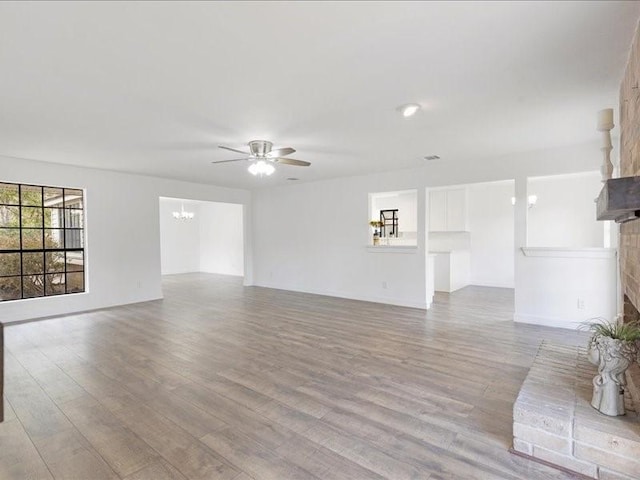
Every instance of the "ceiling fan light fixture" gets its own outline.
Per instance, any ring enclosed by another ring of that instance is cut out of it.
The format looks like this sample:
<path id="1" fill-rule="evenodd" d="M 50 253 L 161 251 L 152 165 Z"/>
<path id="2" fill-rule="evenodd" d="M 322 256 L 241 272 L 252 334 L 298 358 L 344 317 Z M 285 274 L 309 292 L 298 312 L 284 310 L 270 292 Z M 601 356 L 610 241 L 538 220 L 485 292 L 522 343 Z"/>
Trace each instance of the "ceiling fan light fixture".
<path id="1" fill-rule="evenodd" d="M 406 104 L 399 107 L 398 108 L 398 109 L 402 114 L 404 118 L 410 117 L 414 115 L 419 111 L 421 107 L 419 104 L 411 103 L 410 104 Z"/>
<path id="2" fill-rule="evenodd" d="M 255 176 L 271 176 L 275 171 L 274 163 L 290 166 L 307 167 L 312 164 L 306 161 L 290 158 L 287 156 L 297 151 L 290 147 L 281 147 L 274 150 L 272 142 L 264 140 L 254 140 L 248 143 L 250 152 L 244 152 L 240 150 L 222 145 L 217 146 L 220 148 L 245 155 L 245 157 L 225 160 L 218 160 L 210 162 L 213 164 L 224 164 L 228 163 L 248 161 L 252 162 L 248 169 L 251 174 Z"/>
<path id="3" fill-rule="evenodd" d="M 273 165 L 263 160 L 259 160 L 249 165 L 248 170 L 252 175 L 257 176 L 265 176 L 263 175 L 269 176 L 274 173 L 275 169 Z"/>

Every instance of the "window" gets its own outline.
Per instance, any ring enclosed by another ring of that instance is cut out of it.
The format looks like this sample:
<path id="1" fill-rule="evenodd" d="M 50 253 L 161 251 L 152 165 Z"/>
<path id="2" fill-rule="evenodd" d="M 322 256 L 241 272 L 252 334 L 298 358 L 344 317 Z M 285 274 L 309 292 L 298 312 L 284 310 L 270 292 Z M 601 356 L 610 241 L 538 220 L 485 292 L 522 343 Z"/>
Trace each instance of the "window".
<path id="1" fill-rule="evenodd" d="M 418 217 L 417 210 L 417 190 L 369 193 L 369 218 L 370 232 L 373 234 L 371 245 L 400 246 L 417 246 Z"/>
<path id="2" fill-rule="evenodd" d="M 4 301 L 85 292 L 84 262 L 84 202 L 83 191 L 79 189 L 0 183 L 0 301 Z"/>

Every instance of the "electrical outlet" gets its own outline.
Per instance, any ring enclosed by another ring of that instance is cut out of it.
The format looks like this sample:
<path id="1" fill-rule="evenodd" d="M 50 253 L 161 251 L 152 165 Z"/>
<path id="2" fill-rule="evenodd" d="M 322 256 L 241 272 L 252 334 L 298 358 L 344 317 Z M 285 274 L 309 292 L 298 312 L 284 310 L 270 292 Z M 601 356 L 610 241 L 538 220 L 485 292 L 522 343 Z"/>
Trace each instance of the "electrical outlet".
<path id="1" fill-rule="evenodd" d="M 578 298 L 577 301 L 577 308 L 581 310 L 584 310 L 585 308 L 585 302 L 583 298 Z"/>
<path id="2" fill-rule="evenodd" d="M 383 289 L 387 289 L 387 285 L 388 286 L 386 281 L 383 281 L 382 283 L 382 287 Z"/>

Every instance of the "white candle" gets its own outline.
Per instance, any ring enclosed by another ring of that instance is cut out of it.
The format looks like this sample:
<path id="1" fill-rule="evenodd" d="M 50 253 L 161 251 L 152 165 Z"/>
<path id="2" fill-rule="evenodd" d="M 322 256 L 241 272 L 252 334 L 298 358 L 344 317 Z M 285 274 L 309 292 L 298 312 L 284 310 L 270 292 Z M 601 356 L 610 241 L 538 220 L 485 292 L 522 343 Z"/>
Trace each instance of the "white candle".
<path id="1" fill-rule="evenodd" d="M 603 109 L 598 112 L 598 122 L 597 131 L 606 131 L 611 130 L 614 126 L 613 115 L 613 111 L 612 107 L 607 109 Z"/>

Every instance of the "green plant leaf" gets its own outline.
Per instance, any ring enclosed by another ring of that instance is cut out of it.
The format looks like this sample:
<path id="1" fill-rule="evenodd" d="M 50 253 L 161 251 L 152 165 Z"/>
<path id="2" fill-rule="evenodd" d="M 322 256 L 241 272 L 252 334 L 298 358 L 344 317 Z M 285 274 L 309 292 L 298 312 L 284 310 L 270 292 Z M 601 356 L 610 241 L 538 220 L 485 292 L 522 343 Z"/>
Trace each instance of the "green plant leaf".
<path id="1" fill-rule="evenodd" d="M 591 331 L 594 336 L 603 336 L 624 341 L 632 342 L 640 340 L 640 322 L 630 322 L 626 323 L 612 322 L 602 318 L 599 318 L 583 323 L 581 328 Z"/>

